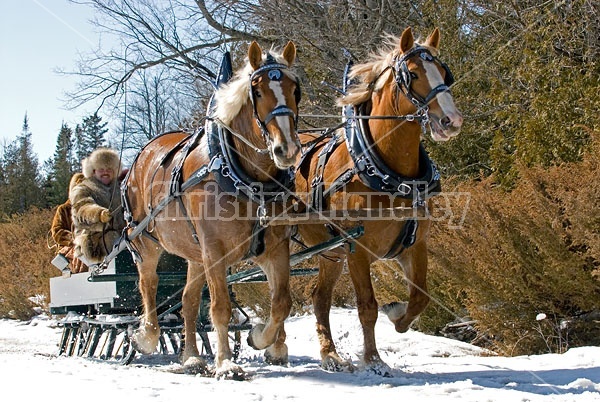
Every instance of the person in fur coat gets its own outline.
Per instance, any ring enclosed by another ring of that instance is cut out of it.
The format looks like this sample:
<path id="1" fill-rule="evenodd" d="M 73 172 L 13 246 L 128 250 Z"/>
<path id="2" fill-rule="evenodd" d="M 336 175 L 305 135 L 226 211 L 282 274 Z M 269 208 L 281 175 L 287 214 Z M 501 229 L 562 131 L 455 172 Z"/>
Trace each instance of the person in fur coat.
<path id="1" fill-rule="evenodd" d="M 120 237 L 125 225 L 121 204 L 121 197 L 119 183 L 117 176 L 120 171 L 120 159 L 118 154 L 115 150 L 103 147 L 95 150 L 86 158 L 82 161 L 83 181 L 74 187 L 70 195 L 70 199 L 72 206 L 72 217 L 75 229 L 75 255 L 88 263 L 100 263 L 113 248 L 115 241 Z"/>
<path id="2" fill-rule="evenodd" d="M 69 198 L 65 202 L 57 207 L 51 226 L 50 234 L 55 243 L 57 254 L 61 254 L 66 257 L 69 262 L 69 267 L 72 273 L 86 272 L 88 269 L 86 265 L 74 255 L 74 231 L 71 213 L 71 203 Z M 69 186 L 69 192 L 84 179 L 83 173 L 75 173 L 71 178 Z"/>

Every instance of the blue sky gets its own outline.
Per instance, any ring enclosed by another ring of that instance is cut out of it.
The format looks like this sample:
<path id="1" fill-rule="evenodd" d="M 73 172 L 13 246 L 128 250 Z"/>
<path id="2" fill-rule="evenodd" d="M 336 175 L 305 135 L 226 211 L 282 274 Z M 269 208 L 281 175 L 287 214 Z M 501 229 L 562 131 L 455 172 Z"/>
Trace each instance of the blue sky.
<path id="1" fill-rule="evenodd" d="M 64 93 L 75 88 L 76 77 L 61 76 L 53 71 L 59 68 L 70 71 L 74 70 L 78 52 L 87 52 L 98 46 L 100 36 L 94 32 L 94 27 L 88 22 L 93 12 L 88 7 L 70 3 L 66 0 L 0 0 L 0 141 L 12 141 L 20 134 L 25 113 L 27 111 L 34 149 L 41 163 L 53 155 L 58 133 L 63 121 L 72 127 L 94 111 L 93 105 L 87 105 L 71 111 L 65 109 Z"/>

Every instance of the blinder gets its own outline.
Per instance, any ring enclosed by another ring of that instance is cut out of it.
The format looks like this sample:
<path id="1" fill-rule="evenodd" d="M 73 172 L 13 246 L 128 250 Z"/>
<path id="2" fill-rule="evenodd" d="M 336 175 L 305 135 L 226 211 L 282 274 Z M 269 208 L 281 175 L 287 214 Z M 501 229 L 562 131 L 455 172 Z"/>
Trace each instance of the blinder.
<path id="1" fill-rule="evenodd" d="M 399 88 L 404 88 L 405 92 L 409 97 L 413 103 L 417 102 L 425 105 L 439 93 L 448 91 L 455 81 L 452 73 L 450 69 L 446 64 L 430 53 L 430 51 L 423 47 L 416 47 L 409 52 L 405 54 L 400 58 L 396 60 L 393 67 L 396 78 L 396 82 Z M 412 75 L 408 68 L 407 60 L 418 53 L 419 57 L 425 61 L 432 62 L 436 62 L 441 66 L 445 73 L 444 84 L 432 89 L 430 93 L 424 99 L 413 93 L 411 89 L 412 81 Z"/>
<path id="2" fill-rule="evenodd" d="M 296 83 L 296 87 L 294 93 L 295 101 L 297 105 L 300 103 L 302 97 L 302 93 L 301 89 L 300 84 L 297 80 Z"/>
<path id="3" fill-rule="evenodd" d="M 445 72 L 445 80 L 444 82 L 446 86 L 450 87 L 454 84 L 455 80 L 453 75 L 450 69 L 447 65 L 447 64 L 443 62 L 438 59 L 437 61 L 438 61 Z"/>
<path id="4" fill-rule="evenodd" d="M 412 81 L 412 77 L 407 65 L 406 60 L 400 65 L 400 67 L 403 84 L 406 88 L 410 88 Z M 444 85 L 450 88 L 455 81 L 452 73 L 447 64 L 443 62 L 436 58 L 435 59 L 440 65 L 445 72 Z"/>
<path id="5" fill-rule="evenodd" d="M 281 81 L 284 76 L 283 70 L 288 68 L 286 64 L 277 63 L 271 54 L 268 54 L 265 64 L 254 71 L 250 76 L 250 86 L 249 88 L 250 92 L 249 97 L 252 103 L 254 111 L 254 114 L 261 126 L 266 125 L 273 117 L 277 116 L 288 115 L 293 117 L 296 125 L 297 123 L 297 117 L 295 113 L 286 106 L 282 105 L 277 106 L 272 112 L 270 112 L 264 122 L 260 121 L 256 110 L 255 99 L 255 95 L 253 90 L 252 83 L 256 78 L 266 72 L 268 78 L 272 81 Z M 296 104 L 297 106 L 301 100 L 302 95 L 301 92 L 300 83 L 296 80 L 296 87 L 294 91 L 294 95 Z"/>
<path id="6" fill-rule="evenodd" d="M 281 63 L 277 63 L 271 54 L 268 54 L 265 64 L 254 71 L 250 76 L 250 92 L 249 96 L 254 106 L 254 101 L 255 97 L 253 92 L 252 83 L 256 78 L 266 72 L 267 72 L 267 77 L 272 81 L 278 81 L 282 80 L 284 73 L 281 71 L 289 68 L 287 65 Z M 299 81 L 296 81 L 296 87 L 294 93 L 295 100 L 296 104 L 300 103 L 302 95 Z"/>

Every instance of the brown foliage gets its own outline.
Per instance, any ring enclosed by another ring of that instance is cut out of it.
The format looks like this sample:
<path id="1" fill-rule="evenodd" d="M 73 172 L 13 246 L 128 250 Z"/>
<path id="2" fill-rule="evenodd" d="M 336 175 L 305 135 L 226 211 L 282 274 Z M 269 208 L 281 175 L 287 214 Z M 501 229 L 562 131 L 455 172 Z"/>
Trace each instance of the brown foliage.
<path id="1" fill-rule="evenodd" d="M 54 256 L 54 251 L 48 248 L 47 236 L 54 211 L 33 209 L 24 214 L 13 215 L 0 225 L 0 318 L 29 319 L 34 313 L 34 304 L 28 299 L 37 296 L 42 296 L 47 303 L 49 299 L 49 277 L 56 276 L 57 272 L 50 262 Z"/>
<path id="2" fill-rule="evenodd" d="M 491 339 L 495 348 L 503 353 L 509 354 L 564 350 L 566 344 L 573 346 L 597 342 L 597 324 L 581 325 L 577 317 L 598 308 L 600 304 L 600 222 L 597 216 L 600 186 L 597 179 L 599 171 L 599 140 L 595 142 L 582 163 L 565 164 L 545 170 L 541 168 L 520 169 L 521 180 L 509 194 L 491 185 L 491 180 L 456 185 L 452 191 L 468 192 L 471 196 L 465 221 L 460 229 L 450 229 L 441 222 L 434 226 L 431 244 L 431 277 L 441 289 L 435 289 L 442 301 L 452 306 L 462 302 L 471 317 L 478 321 L 477 328 Z M 535 320 L 538 313 L 544 313 L 550 318 L 542 323 Z M 566 326 L 559 328 L 562 321 Z"/>

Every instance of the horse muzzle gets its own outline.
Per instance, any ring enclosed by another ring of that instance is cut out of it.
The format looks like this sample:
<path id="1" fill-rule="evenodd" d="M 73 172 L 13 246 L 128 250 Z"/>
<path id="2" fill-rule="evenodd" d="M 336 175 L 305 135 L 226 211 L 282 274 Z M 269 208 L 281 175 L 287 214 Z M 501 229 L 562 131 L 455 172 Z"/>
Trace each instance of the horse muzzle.
<path id="1" fill-rule="evenodd" d="M 458 113 L 450 113 L 446 115 L 440 119 L 432 115 L 431 118 L 431 122 L 432 136 L 435 141 L 446 141 L 453 137 L 457 136 L 460 132 L 461 126 L 462 126 L 463 118 L 461 114 L 457 112 Z"/>
<path id="2" fill-rule="evenodd" d="M 273 157 L 273 160 L 278 169 L 286 169 L 294 165 L 295 165 L 300 150 L 300 146 L 294 142 L 289 143 L 285 143 L 275 144 L 272 146 L 271 153 Z"/>

